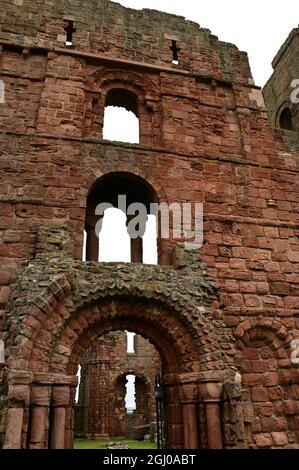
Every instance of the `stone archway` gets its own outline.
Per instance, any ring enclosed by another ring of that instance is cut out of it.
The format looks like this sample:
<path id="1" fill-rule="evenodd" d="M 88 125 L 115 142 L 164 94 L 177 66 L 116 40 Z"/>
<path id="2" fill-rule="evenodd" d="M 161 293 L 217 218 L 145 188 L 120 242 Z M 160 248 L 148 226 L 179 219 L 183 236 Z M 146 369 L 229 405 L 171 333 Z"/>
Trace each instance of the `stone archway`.
<path id="1" fill-rule="evenodd" d="M 76 372 L 83 353 L 94 339 L 110 331 L 130 329 L 150 340 L 159 352 L 162 359 L 166 406 L 166 430 L 167 448 L 200 448 L 207 435 L 208 447 L 222 447 L 220 404 L 223 383 L 234 379 L 235 372 L 233 361 L 234 352 L 233 337 L 211 307 L 211 301 L 216 300 L 217 289 L 204 270 L 204 266 L 199 262 L 197 253 L 187 252 L 179 246 L 173 256 L 174 266 L 168 267 L 132 264 L 80 262 L 73 260 L 67 247 L 67 230 L 61 228 L 60 236 L 65 237 L 65 243 L 44 243 L 44 247 L 51 247 L 51 254 L 46 251 L 24 269 L 15 280 L 12 289 L 12 299 L 6 321 L 6 331 L 7 365 L 5 373 L 8 404 L 7 408 L 5 448 L 71 448 L 73 443 L 73 408 L 77 381 Z M 200 432 L 198 422 L 203 418 L 204 427 Z"/>

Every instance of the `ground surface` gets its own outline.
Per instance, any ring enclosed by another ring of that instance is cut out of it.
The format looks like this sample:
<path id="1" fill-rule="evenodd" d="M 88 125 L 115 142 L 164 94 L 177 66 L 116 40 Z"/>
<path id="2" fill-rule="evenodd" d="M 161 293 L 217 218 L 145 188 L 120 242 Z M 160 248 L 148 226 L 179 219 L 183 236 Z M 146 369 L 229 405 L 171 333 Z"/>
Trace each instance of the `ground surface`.
<path id="1" fill-rule="evenodd" d="M 76 439 L 74 445 L 74 449 L 105 449 L 107 444 L 113 440 L 93 440 L 81 439 Z M 152 442 L 148 442 L 132 440 L 124 439 L 118 439 L 112 441 L 115 443 L 120 443 L 129 447 L 129 449 L 153 449 L 157 448 L 156 443 Z"/>

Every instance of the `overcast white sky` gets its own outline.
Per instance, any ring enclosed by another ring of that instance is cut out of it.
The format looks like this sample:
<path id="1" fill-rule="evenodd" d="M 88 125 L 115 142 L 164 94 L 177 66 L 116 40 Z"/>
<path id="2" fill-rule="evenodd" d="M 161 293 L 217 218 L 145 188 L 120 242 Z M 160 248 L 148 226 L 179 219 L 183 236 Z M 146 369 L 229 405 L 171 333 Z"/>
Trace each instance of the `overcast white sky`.
<path id="1" fill-rule="evenodd" d="M 116 2 L 128 7 L 137 9 L 150 8 L 183 16 L 198 23 L 203 27 L 207 28 L 221 40 L 234 43 L 240 49 L 248 53 L 253 75 L 257 85 L 263 86 L 272 73 L 271 63 L 275 55 L 293 28 L 298 26 L 299 20 L 299 0 L 252 0 L 248 1 L 236 0 L 215 0 L 211 1 L 193 0 L 121 0 Z"/>

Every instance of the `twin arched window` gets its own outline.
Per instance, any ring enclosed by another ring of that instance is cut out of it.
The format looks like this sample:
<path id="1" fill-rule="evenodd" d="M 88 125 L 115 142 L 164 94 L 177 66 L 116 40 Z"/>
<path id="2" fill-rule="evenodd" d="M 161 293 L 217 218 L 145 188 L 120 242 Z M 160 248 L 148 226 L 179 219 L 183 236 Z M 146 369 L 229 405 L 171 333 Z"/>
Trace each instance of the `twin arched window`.
<path id="1" fill-rule="evenodd" d="M 82 258 L 88 261 L 118 261 L 157 264 L 157 217 L 151 213 L 151 204 L 157 202 L 158 198 L 152 186 L 140 177 L 130 173 L 122 172 L 114 172 L 104 176 L 95 183 L 88 195 L 85 226 L 86 238 L 86 251 Z M 144 211 L 140 214 L 140 207 Z"/>

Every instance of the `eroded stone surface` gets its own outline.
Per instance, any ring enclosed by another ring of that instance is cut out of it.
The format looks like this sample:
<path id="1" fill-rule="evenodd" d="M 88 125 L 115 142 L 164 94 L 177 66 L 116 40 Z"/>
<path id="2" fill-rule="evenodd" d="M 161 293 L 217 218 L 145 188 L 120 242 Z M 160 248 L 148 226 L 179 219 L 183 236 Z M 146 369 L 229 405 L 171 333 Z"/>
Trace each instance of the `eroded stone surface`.
<path id="1" fill-rule="evenodd" d="M 297 71 L 298 30 L 294 31 L 274 61 L 275 72 L 264 91 L 269 116 L 264 107 L 261 90 L 254 86 L 246 54 L 233 45 L 221 42 L 207 30 L 180 17 L 149 10 L 135 11 L 105 0 L 96 2 L 7 0 L 1 30 L 1 79 L 4 83 L 5 103 L 1 98 L 0 167 L 0 326 L 5 343 L 5 365 L 0 365 L 1 391 L 0 446 L 6 433 L 5 447 L 72 447 L 74 423 L 73 406 L 78 362 L 92 341 L 116 328 L 133 327 L 159 347 L 167 373 L 163 375 L 168 402 L 167 419 L 170 447 L 222 445 L 212 439 L 215 422 L 209 423 L 208 415 L 218 421 L 220 405 L 196 400 L 209 399 L 205 391 L 221 388 L 222 443 L 228 447 L 298 447 L 298 365 L 291 361 L 292 341 L 298 337 L 298 133 L 270 129 L 286 96 L 290 76 Z M 204 204 L 204 244 L 198 252 L 185 252 L 173 237 L 159 243 L 159 266 L 87 263 L 81 262 L 88 193 L 100 177 L 113 172 L 126 172 L 142 179 L 152 187 L 159 202 L 199 202 Z M 115 88 L 133 92 L 138 106 L 140 125 L 140 145 L 102 141 L 106 97 Z M 67 22 L 74 21 L 73 48 L 65 47 Z M 172 40 L 177 42 L 180 63 L 172 65 Z M 243 389 L 235 396 L 238 385 L 229 388 L 239 370 Z M 58 431 L 50 436 L 49 423 Z M 184 424 L 190 419 L 192 434 Z M 293 107 L 294 124 L 299 115 Z M 182 401 L 189 390 L 189 401 Z M 200 431 L 196 428 L 199 415 Z"/>

